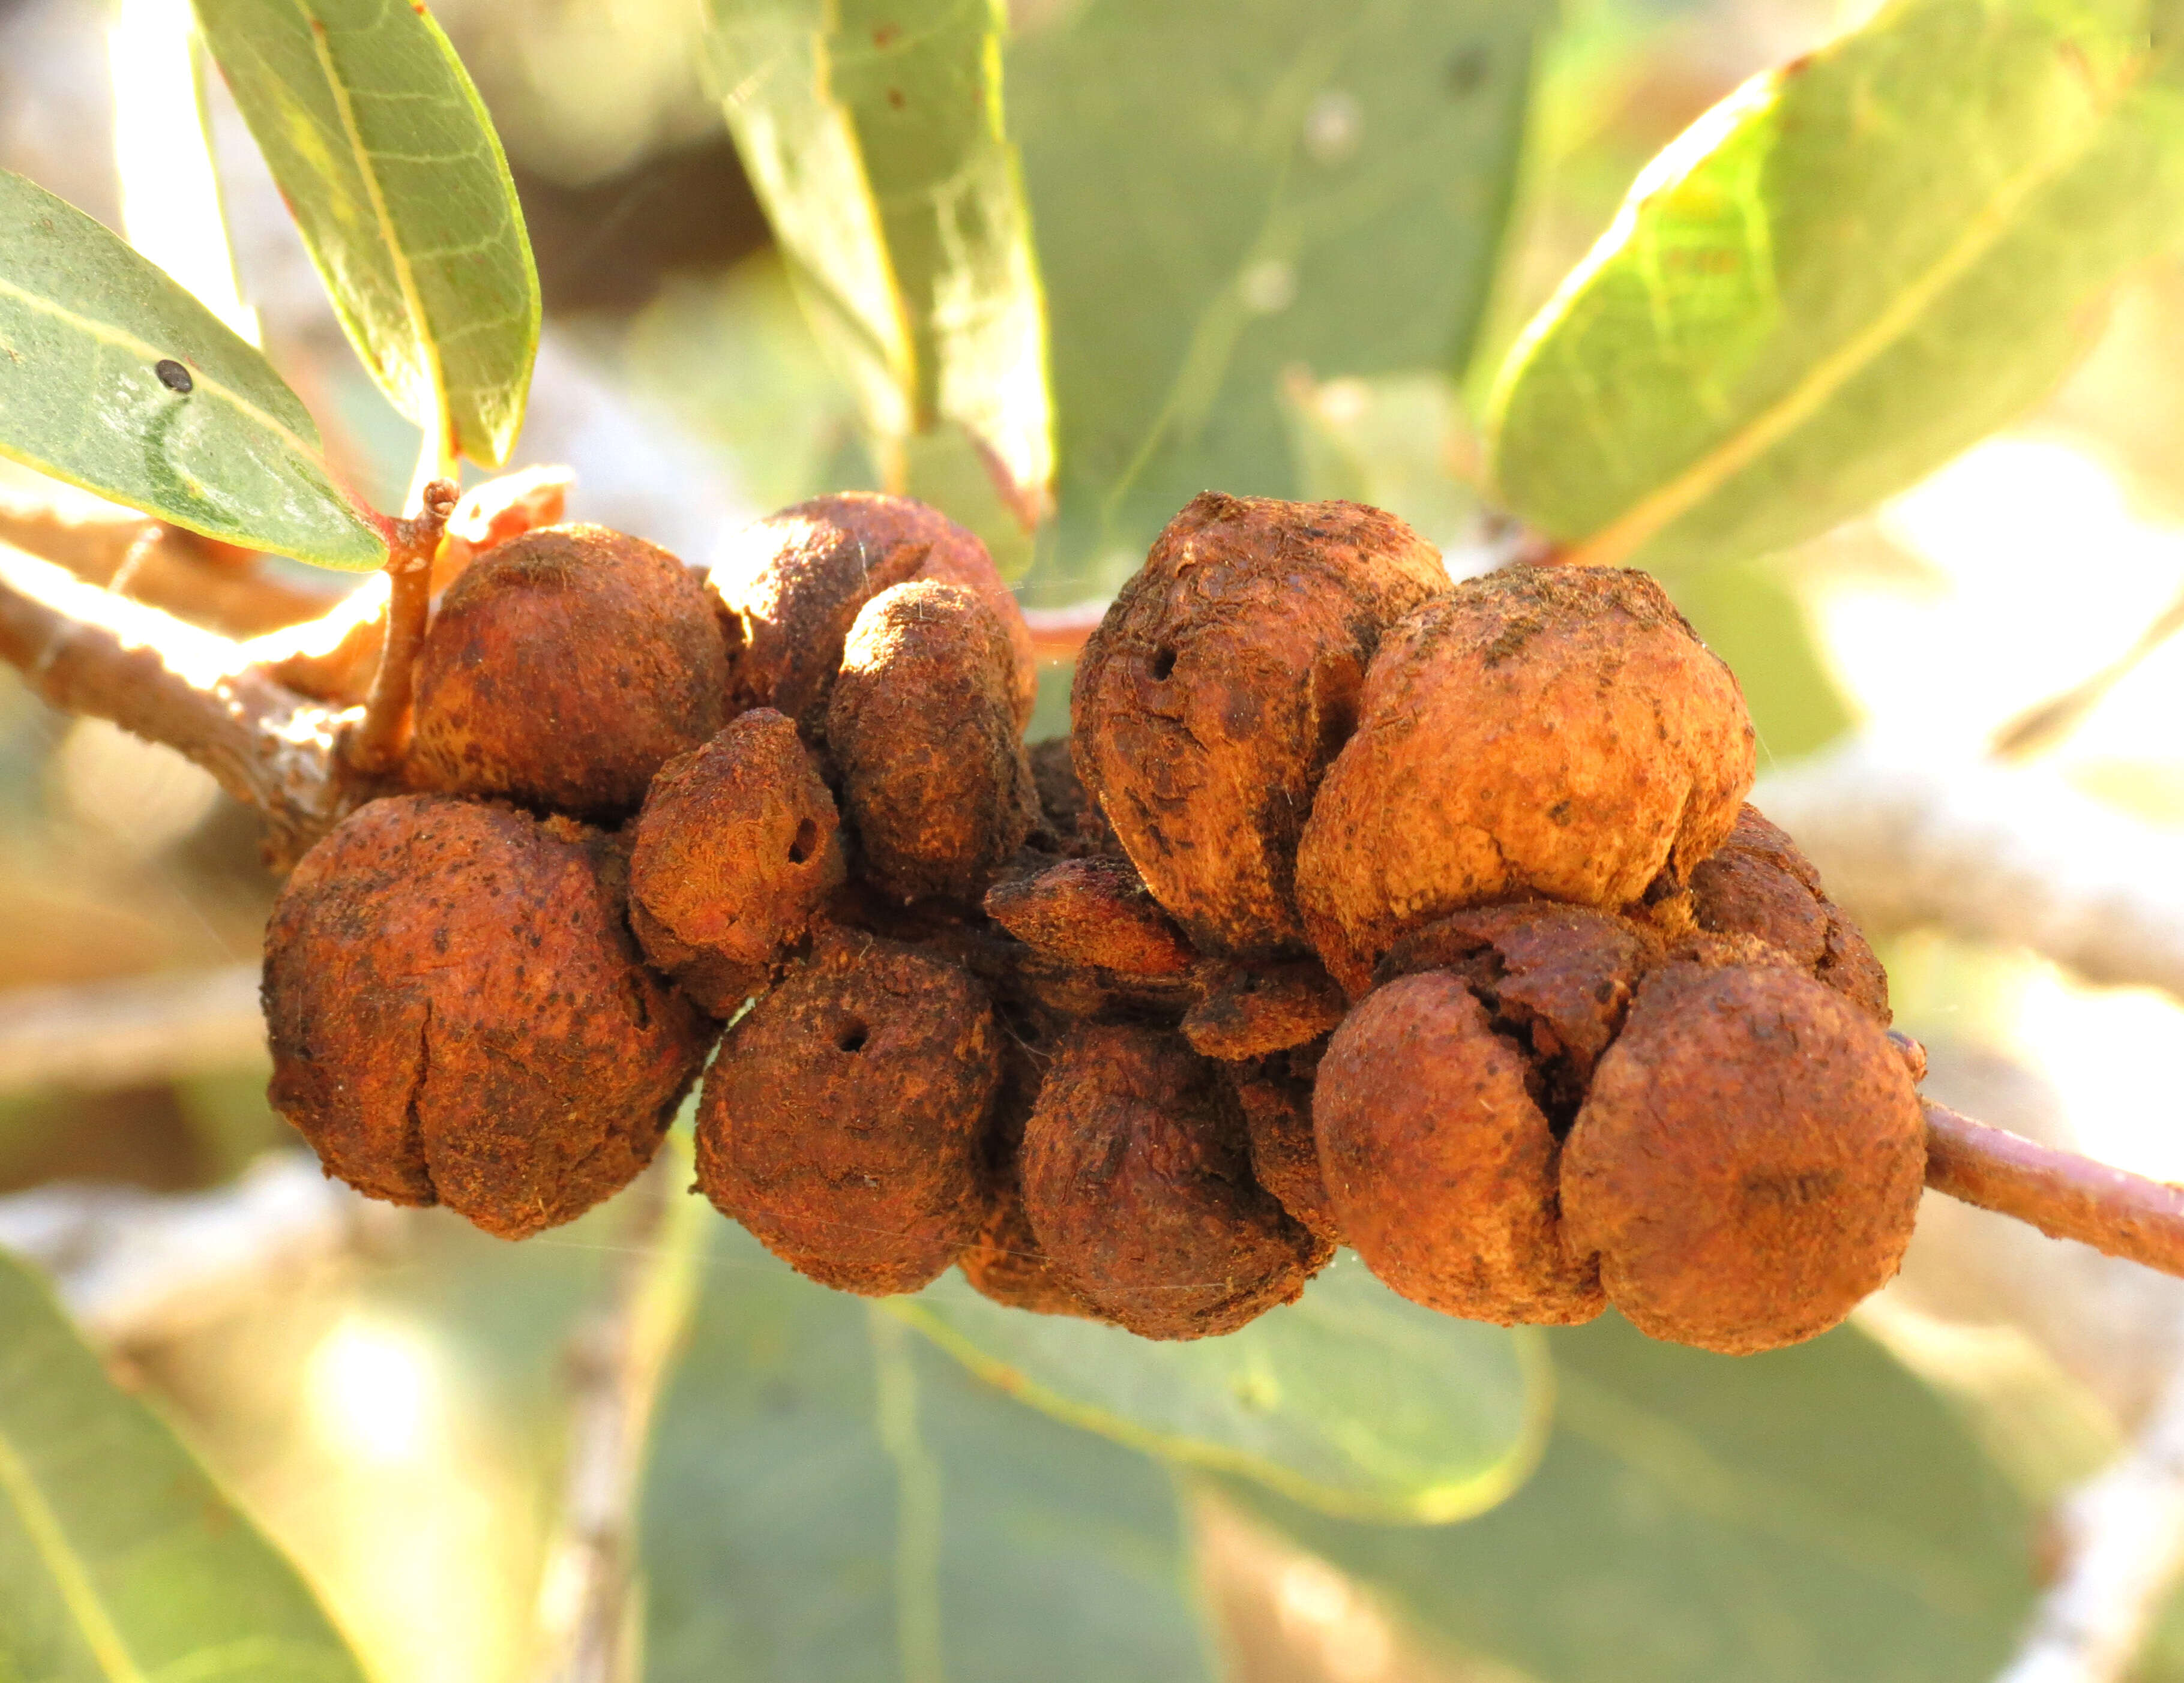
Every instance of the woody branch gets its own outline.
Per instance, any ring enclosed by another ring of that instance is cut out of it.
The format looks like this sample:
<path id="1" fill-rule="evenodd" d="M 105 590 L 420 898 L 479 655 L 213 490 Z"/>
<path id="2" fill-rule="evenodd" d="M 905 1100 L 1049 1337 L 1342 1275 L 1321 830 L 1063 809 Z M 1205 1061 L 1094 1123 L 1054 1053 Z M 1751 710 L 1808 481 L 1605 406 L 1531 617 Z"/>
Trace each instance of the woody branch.
<path id="1" fill-rule="evenodd" d="M 306 701 L 247 659 L 242 646 L 77 580 L 59 567 L 0 544 L 0 658 L 20 669 L 34 692 L 58 708 L 109 719 L 141 736 L 177 749 L 210 771 L 237 798 L 259 809 L 272 830 L 276 856 L 292 858 L 372 787 L 337 752 L 343 731 L 356 716 Z M 1928 1105 L 1929 1183 L 1944 1192 L 2166 1273 L 2184 1275 L 2184 1191 L 1989 1129 L 1937 1105 Z"/>

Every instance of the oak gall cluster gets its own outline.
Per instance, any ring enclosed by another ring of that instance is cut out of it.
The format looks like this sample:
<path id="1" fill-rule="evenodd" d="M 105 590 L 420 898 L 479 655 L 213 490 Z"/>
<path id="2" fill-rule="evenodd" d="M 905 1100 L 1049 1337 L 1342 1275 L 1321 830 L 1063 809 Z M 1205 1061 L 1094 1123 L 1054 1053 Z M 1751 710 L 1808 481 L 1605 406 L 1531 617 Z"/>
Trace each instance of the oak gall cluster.
<path id="1" fill-rule="evenodd" d="M 540 530 L 481 557 L 443 595 L 417 671 L 410 789 L 361 807 L 298 867 L 270 927 L 265 977 L 278 1103 L 337 1174 L 377 1197 L 448 1206 L 510 1237 L 573 1218 L 638 1172 L 717 1041 L 696 1108 L 699 1190 L 807 1276 L 868 1296 L 918 1290 L 952 1266 L 998 1302 L 1174 1340 L 1222 1334 L 1287 1301 L 1346 1243 L 1393 1290 L 1440 1312 L 1502 1323 L 1585 1321 L 1612 1304 L 1653 1336 L 1739 1353 L 1813 1336 L 1892 1275 L 1908 1238 L 1925 1165 L 1921 1111 L 1877 962 L 1791 841 L 1747 805 L 1754 738 L 1736 680 L 1642 573 L 1520 566 L 1454 584 L 1430 546 L 1377 509 L 1204 494 L 1174 519 L 1083 652 L 1067 739 L 1025 745 L 1037 677 L 1024 619 L 977 539 L 921 504 L 869 494 L 820 498 L 755 524 L 705 576 L 639 541 L 587 526 Z"/>

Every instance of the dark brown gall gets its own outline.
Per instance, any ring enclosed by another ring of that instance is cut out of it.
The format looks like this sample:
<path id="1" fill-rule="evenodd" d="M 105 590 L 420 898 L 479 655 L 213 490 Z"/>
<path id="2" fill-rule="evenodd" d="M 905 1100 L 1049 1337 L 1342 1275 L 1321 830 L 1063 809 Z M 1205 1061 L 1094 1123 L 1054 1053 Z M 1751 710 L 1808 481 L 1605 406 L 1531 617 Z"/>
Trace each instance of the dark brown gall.
<path id="1" fill-rule="evenodd" d="M 1184 1014 L 1180 1027 L 1186 1039 L 1203 1055 L 1228 1061 L 1252 1060 L 1305 1045 L 1330 1032 L 1342 1019 L 1347 1006 L 1341 991 L 1316 960 L 1251 964 L 1209 964 L 1205 975 L 1206 992 Z"/>
<path id="2" fill-rule="evenodd" d="M 1864 1008 L 1885 1026 L 1892 1019 L 1885 972 L 1856 925 L 1824 894 L 1819 874 L 1788 835 L 1746 803 L 1730 835 L 1717 851 L 1695 868 L 1691 875 L 1691 914 L 1697 927 L 1708 932 L 1756 936 L 1784 952 L 1795 964 Z"/>
<path id="3" fill-rule="evenodd" d="M 766 708 L 742 714 L 701 747 L 668 763 L 655 779 L 631 835 L 631 924 L 651 962 L 672 975 L 705 1010 L 725 1019 L 763 986 L 785 949 L 803 935 L 846 874 L 835 803 L 790 720 Z"/>
<path id="4" fill-rule="evenodd" d="M 827 931 L 814 940 L 812 953 L 728 1030 L 703 1084 L 697 1139 L 698 1184 L 718 1209 L 744 1224 L 768 1249 L 812 1279 L 841 1290 L 876 1296 L 918 1290 L 952 1264 L 972 1241 L 984 1219 L 978 1137 L 1002 1075 L 994 1012 L 979 986 L 952 964 L 907 947 L 854 932 Z"/>
<path id="5" fill-rule="evenodd" d="M 1234 1066 L 1225 1072 L 1245 1120 L 1252 1171 L 1259 1184 L 1273 1195 L 1290 1216 L 1329 1246 L 1342 1243 L 1345 1238 L 1329 1197 L 1320 1164 L 1312 1114 L 1312 1085 L 1284 1067 L 1285 1060 L 1269 1059 L 1258 1064 Z"/>
<path id="6" fill-rule="evenodd" d="M 1071 740 L 1067 735 L 1033 743 L 1028 751 L 1041 810 L 1041 823 L 1031 841 L 1036 847 L 1067 858 L 1123 855 L 1120 842 L 1078 777 L 1073 760 Z"/>
<path id="7" fill-rule="evenodd" d="M 1126 859 L 1098 857 L 1061 861 L 1040 870 L 1017 875 L 995 884 L 985 895 L 985 912 L 1011 935 L 1056 963 L 1106 969 L 1134 976 L 1180 977 L 1190 974 L 1197 957 L 1180 931 L 1154 900 Z"/>
<path id="8" fill-rule="evenodd" d="M 1025 1207 L 1045 1253 L 1100 1314 L 1144 1337 L 1180 1341 L 1233 1331 L 1273 1306 L 1294 1300 L 1332 1250 L 1291 1218 L 1251 1176 L 1248 1136 L 1241 1115 L 1214 1069 L 1173 1032 L 1130 1025 L 1078 1027 L 1063 1041 L 1027 1127 L 1022 1157 Z"/>
<path id="9" fill-rule="evenodd" d="M 1646 980 L 1616 1045 L 1604 1057 L 1564 1149 L 1561 1192 L 1573 1253 L 1596 1257 L 1609 1299 L 1643 1332 L 1732 1354 L 1799 1342 L 1831 1327 L 1895 1274 L 1911 1233 L 1925 1178 L 1924 1116 L 1905 1061 L 1870 1014 L 1841 995 L 1791 969 L 1671 964 Z"/>
<path id="10" fill-rule="evenodd" d="M 310 849 L 284 886 L 267 930 L 264 996 L 275 1064 L 270 1101 L 309 1140 L 331 1172 L 372 1197 L 404 1204 L 445 1203 L 488 1231 L 515 1239 L 573 1219 L 627 1184 L 647 1163 L 710 1047 L 716 1027 L 643 964 L 626 928 L 604 837 L 562 819 L 542 823 L 507 807 L 413 795 L 370 802 Z"/>
<path id="11" fill-rule="evenodd" d="M 1651 929 L 1615 914 L 1546 902 L 1524 902 L 1469 908 L 1419 928 L 1398 940 L 1378 967 L 1382 981 L 1424 970 L 1444 969 L 1459 976 L 1481 1002 L 1495 1029 L 1529 1054 L 1532 1093 L 1558 1131 L 1568 1127 L 1589 1086 L 1595 1066 L 1620 1028 L 1640 978 L 1662 958 Z"/>
<path id="12" fill-rule="evenodd" d="M 640 540 L 593 525 L 567 525 L 533 530 L 480 557 L 445 591 L 416 663 L 415 728 L 407 769 L 417 787 L 507 798 L 534 807 L 593 818 L 633 811 L 662 764 L 708 740 L 727 720 L 727 649 L 701 584 L 674 556 Z"/>

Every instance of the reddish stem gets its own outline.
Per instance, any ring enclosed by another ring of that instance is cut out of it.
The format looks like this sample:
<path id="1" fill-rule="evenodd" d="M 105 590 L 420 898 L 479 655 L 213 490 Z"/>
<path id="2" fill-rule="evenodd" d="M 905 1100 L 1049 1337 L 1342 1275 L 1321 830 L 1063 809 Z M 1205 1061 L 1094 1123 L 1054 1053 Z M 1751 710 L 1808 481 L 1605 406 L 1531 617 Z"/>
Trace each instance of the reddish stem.
<path id="1" fill-rule="evenodd" d="M 2154 1180 L 2031 1141 L 1971 1119 L 1930 1101 L 1924 1105 L 1927 1124 L 1927 1185 L 1957 1199 L 2027 1222 L 2051 1237 L 2072 1239 L 2107 1253 L 2174 1275 L 2184 1276 L 2184 1187 Z"/>
<path id="2" fill-rule="evenodd" d="M 412 669 L 426 634 L 432 591 L 432 562 L 459 494 L 454 482 L 442 478 L 426 486 L 420 515 L 394 522 L 386 570 L 390 588 L 387 635 L 361 719 L 347 741 L 346 750 L 350 763 L 365 774 L 381 774 L 393 767 L 404 745 L 412 700 Z"/>

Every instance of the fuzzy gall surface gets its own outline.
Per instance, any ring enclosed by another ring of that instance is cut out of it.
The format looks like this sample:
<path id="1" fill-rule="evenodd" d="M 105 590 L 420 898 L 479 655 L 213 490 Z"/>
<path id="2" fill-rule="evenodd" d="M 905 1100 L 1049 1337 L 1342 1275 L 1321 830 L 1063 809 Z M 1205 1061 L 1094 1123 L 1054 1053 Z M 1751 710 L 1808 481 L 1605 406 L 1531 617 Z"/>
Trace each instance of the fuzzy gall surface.
<path id="1" fill-rule="evenodd" d="M 770 706 L 794 719 L 811 740 L 823 735 L 827 703 L 851 624 L 872 597 L 898 584 L 923 579 L 970 589 L 992 611 L 1005 630 L 1010 653 L 1006 692 L 1018 732 L 1028 723 L 1036 698 L 1037 659 L 1028 625 L 981 541 L 923 503 L 879 493 L 843 492 L 792 506 L 744 528 L 710 574 L 709 586 L 730 631 L 736 706 Z"/>
<path id="2" fill-rule="evenodd" d="M 630 869 L 631 924 L 651 962 L 672 975 L 707 1013 L 726 1019 L 763 985 L 787 946 L 801 936 L 846 874 L 836 806 L 791 721 L 771 709 L 754 709 L 738 717 L 701 747 L 668 763 L 655 779 L 632 830 Z"/>
<path id="3" fill-rule="evenodd" d="M 1843 996 L 1790 968 L 1669 964 L 1643 983 L 1620 1036 L 1602 1061 L 1564 1149 L 1561 1193 L 1573 1253 L 1596 1257 L 1609 1299 L 1648 1335 L 1728 1353 L 1747 1353 L 1801 1341 L 1830 1328 L 1895 1275 L 1910 1237 L 1925 1179 L 1924 1119 L 1908 1069 L 1883 1029 Z"/>
<path id="4" fill-rule="evenodd" d="M 1206 991 L 1184 1016 L 1180 1026 L 1186 1039 L 1203 1055 L 1227 1061 L 1247 1061 L 1305 1045 L 1331 1031 L 1342 1019 L 1347 1006 L 1341 991 L 1316 960 L 1208 967 Z"/>
<path id="5" fill-rule="evenodd" d="M 1886 973 L 1859 929 L 1823 891 L 1819 874 L 1787 834 L 1747 803 L 1727 841 L 1691 873 L 1691 911 L 1697 927 L 1712 933 L 1753 935 L 1784 952 L 1797 966 L 1860 1006 L 1885 1026 L 1892 1020 Z"/>
<path id="6" fill-rule="evenodd" d="M 1292 1301 L 1332 1253 L 1251 1177 L 1247 1130 L 1218 1073 L 1173 1032 L 1134 1025 L 1084 1025 L 1064 1039 L 1027 1127 L 1021 1155 L 1025 1207 L 1043 1251 L 1100 1314 L 1148 1339 L 1186 1340 L 1233 1331 L 1274 1306 Z"/>
<path id="7" fill-rule="evenodd" d="M 922 580 L 893 586 L 874 596 L 858 614 L 847 636 L 827 711 L 827 749 L 838 773 L 845 814 L 862 845 L 862 871 L 871 885 L 905 902 L 929 898 L 976 903 L 1038 821 L 1037 792 L 1010 700 L 1011 656 L 1005 627 L 974 592 L 960 586 Z"/>
<path id="8" fill-rule="evenodd" d="M 1072 696 L 1072 738 L 1078 770 L 1150 891 L 1205 953 L 1256 959 L 1304 950 L 1293 887 L 1298 838 L 1323 772 L 1353 728 L 1364 674 L 1387 628 L 1450 585 L 1439 553 L 1395 517 L 1351 502 L 1295 503 L 1205 493 L 1192 501 L 1156 539 L 1144 568 L 1123 586 L 1079 658 Z"/>
<path id="9" fill-rule="evenodd" d="M 1312 1114 L 1312 1085 L 1283 1068 L 1283 1060 L 1270 1059 L 1256 1064 L 1237 1065 L 1225 1071 L 1245 1121 L 1252 1171 L 1259 1184 L 1274 1196 L 1290 1216 L 1323 1241 L 1333 1246 L 1344 1242 L 1344 1236 L 1328 1193 L 1320 1164 Z"/>
<path id="10" fill-rule="evenodd" d="M 1527 1053 L 1533 1065 L 1532 1090 L 1558 1131 L 1568 1126 L 1590 1085 L 1595 1067 L 1620 1028 L 1641 976 L 1660 962 L 1662 953 L 1649 927 L 1615 914 L 1547 902 L 1524 902 L 1468 908 L 1414 930 L 1396 942 L 1377 972 L 1383 981 L 1424 970 L 1445 969 L 1460 977 L 1485 1007 L 1495 1028 Z"/>
<path id="11" fill-rule="evenodd" d="M 1052 962 L 1139 976 L 1180 977 L 1189 974 L 1197 957 L 1174 924 L 1159 907 L 1127 860 L 1106 857 L 1064 859 L 1038 871 L 1016 875 L 995 884 L 985 896 L 985 912 L 998 924 Z"/>
<path id="12" fill-rule="evenodd" d="M 1467 581 L 1418 610 L 1388 635 L 1366 676 L 1358 727 L 1325 775 L 1300 847 L 1296 882 L 1306 928 L 1329 967 L 1353 992 L 1362 991 L 1378 959 L 1406 930 L 1469 905 L 1528 895 L 1616 910 L 1637 901 L 1660 879 L 1677 886 L 1729 836 L 1754 774 L 1754 736 L 1736 678 L 1701 642 L 1649 575 L 1616 569 L 1516 567 Z"/>
<path id="13" fill-rule="evenodd" d="M 994 1302 L 1039 1314 L 1097 1318 L 1095 1312 L 1045 1252 L 1024 1208 L 1020 1153 L 1024 1133 L 1060 1036 L 1061 1020 L 1044 1011 L 1018 1008 L 1001 1012 L 1002 1078 L 980 1146 L 987 1213 L 977 1235 L 958 1261 L 958 1269 L 974 1289 Z"/>
<path id="14" fill-rule="evenodd" d="M 1066 858 L 1123 857 L 1122 844 L 1077 774 L 1070 737 L 1066 735 L 1030 744 L 1028 753 L 1040 804 L 1041 823 L 1032 841 L 1039 849 Z"/>
<path id="15" fill-rule="evenodd" d="M 270 1099 L 317 1151 L 329 1170 L 369 1196 L 409 1205 L 445 1203 L 489 1232 L 515 1239 L 573 1219 L 626 1185 L 646 1164 L 703 1060 L 716 1029 L 642 962 L 625 926 L 604 839 L 563 819 L 543 823 L 504 806 L 409 795 L 365 804 L 309 851 L 284 885 L 267 929 L 264 997 L 275 1065 Z"/>
<path id="16" fill-rule="evenodd" d="M 858 933 L 830 930 L 814 940 L 812 953 L 728 1030 L 703 1084 L 697 1138 L 698 1183 L 710 1200 L 801 1273 L 829 1286 L 873 1297 L 917 1290 L 946 1269 L 973 1240 L 987 1213 L 981 1183 L 980 1133 L 1002 1075 L 995 1014 L 982 988 L 956 966 L 905 945 Z"/>
<path id="17" fill-rule="evenodd" d="M 416 664 L 415 729 L 407 764 L 415 786 L 432 790 L 508 798 L 533 807 L 588 817 L 612 817 L 635 809 L 663 763 L 703 743 L 727 721 L 727 658 L 719 625 L 700 583 L 674 556 L 643 541 L 597 526 L 568 525 L 537 530 L 489 552 L 458 577 L 439 602 Z"/>
<path id="18" fill-rule="evenodd" d="M 1374 1274 L 1401 1295 L 1443 1313 L 1505 1325 L 1579 1323 L 1596 1317 L 1604 1303 L 1595 1266 L 1565 1255 L 1557 1183 L 1561 1147 L 1532 1090 L 1535 1077 L 1524 1049 L 1496 1032 L 1479 1000 L 1456 974 L 1434 970 L 1407 976 L 1373 993 L 1337 1029 L 1317 1072 L 1312 1110 L 1326 1190 L 1343 1234 Z"/>

